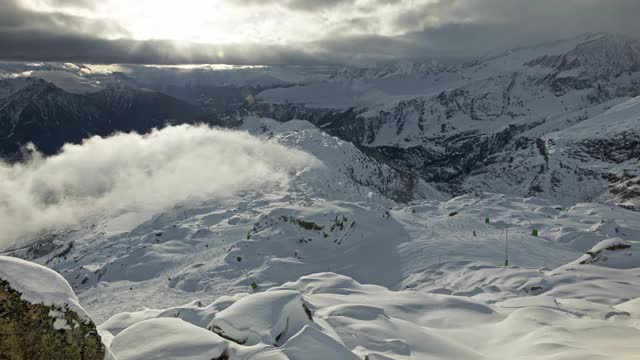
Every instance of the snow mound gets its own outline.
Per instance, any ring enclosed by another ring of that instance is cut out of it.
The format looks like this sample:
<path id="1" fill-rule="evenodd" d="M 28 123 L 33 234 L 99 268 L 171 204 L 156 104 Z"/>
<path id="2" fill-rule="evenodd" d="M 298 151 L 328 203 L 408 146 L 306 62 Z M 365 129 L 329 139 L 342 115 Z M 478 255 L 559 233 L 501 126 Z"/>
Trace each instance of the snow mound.
<path id="1" fill-rule="evenodd" d="M 233 296 L 221 296 L 212 303 L 206 306 L 199 300 L 195 300 L 185 305 L 164 309 L 156 309 L 142 308 L 132 312 L 122 312 L 111 317 L 99 326 L 98 330 L 107 332 L 113 335 L 116 335 L 125 329 L 137 323 L 147 320 L 157 318 L 177 318 L 199 327 L 205 328 L 211 321 L 216 314 L 225 309 L 248 294 L 241 293 Z"/>
<path id="2" fill-rule="evenodd" d="M 575 262 L 582 265 L 588 264 L 620 269 L 630 269 L 640 267 L 640 259 L 635 252 L 638 243 L 634 241 L 626 241 L 618 238 L 604 240 L 600 242 L 584 255 Z"/>
<path id="3" fill-rule="evenodd" d="M 42 304 L 46 306 L 56 306 L 62 308 L 67 308 L 75 312 L 83 318 L 88 319 L 88 316 L 79 304 L 78 299 L 68 282 L 61 275 L 50 269 L 40 265 L 13 257 L 0 256 L 0 279 L 8 282 L 11 288 L 21 293 L 21 299 L 33 304 Z"/>
<path id="4" fill-rule="evenodd" d="M 107 332 L 113 336 L 117 335 L 122 331 L 135 324 L 143 321 L 159 317 L 162 310 L 144 308 L 134 312 L 125 312 L 117 314 L 110 318 L 99 326 L 98 330 Z"/>
<path id="5" fill-rule="evenodd" d="M 324 360 L 328 359 L 337 360 L 360 360 L 360 358 L 334 339 L 315 328 L 310 326 L 305 326 L 304 328 L 285 343 L 281 349 L 265 351 L 251 358 L 253 360 L 314 360 Z"/>
<path id="6" fill-rule="evenodd" d="M 640 297 L 635 299 L 634 299 L 615 306 L 615 308 L 626 312 L 637 318 L 640 318 Z"/>
<path id="7" fill-rule="evenodd" d="M 300 293 L 293 291 L 282 290 L 255 294 L 241 299 L 216 315 L 209 325 L 208 328 L 222 337 L 243 345 L 254 345 L 260 343 L 272 344 L 277 346 L 281 345 L 305 326 L 313 323 L 313 319 L 310 311 L 304 303 Z"/>
<path id="8" fill-rule="evenodd" d="M 227 342 L 214 333 L 175 318 L 160 318 L 143 321 L 135 324 L 120 333 L 113 338 L 110 349 L 118 360 L 168 359 L 183 360 L 226 359 L 228 346 Z"/>
<path id="9" fill-rule="evenodd" d="M 137 322 L 115 336 L 111 342 L 111 350 L 118 359 L 174 358 L 179 359 L 211 359 L 226 358 L 244 360 L 336 360 L 474 359 L 503 358 L 533 359 L 544 358 L 603 358 L 605 354 L 632 359 L 640 349 L 632 339 L 640 335 L 637 325 L 640 269 L 617 270 L 594 266 L 562 267 L 554 270 L 491 266 L 487 264 L 457 262 L 431 267 L 427 273 L 435 279 L 419 289 L 395 291 L 376 285 L 362 284 L 349 277 L 328 272 L 312 274 L 260 293 L 221 298 L 206 306 L 194 303 L 161 311 L 142 309 L 139 314 L 122 315 L 122 320 L 139 319 L 146 315 L 160 318 Z M 209 331 L 198 326 L 213 315 Z M 302 295 L 313 311 L 313 321 L 303 305 Z M 450 296 L 429 291 L 441 291 L 448 285 Z M 114 328 L 115 318 L 100 326 Z M 545 287 L 540 290 L 530 289 L 541 284 Z M 189 322 L 176 318 L 187 316 Z"/>

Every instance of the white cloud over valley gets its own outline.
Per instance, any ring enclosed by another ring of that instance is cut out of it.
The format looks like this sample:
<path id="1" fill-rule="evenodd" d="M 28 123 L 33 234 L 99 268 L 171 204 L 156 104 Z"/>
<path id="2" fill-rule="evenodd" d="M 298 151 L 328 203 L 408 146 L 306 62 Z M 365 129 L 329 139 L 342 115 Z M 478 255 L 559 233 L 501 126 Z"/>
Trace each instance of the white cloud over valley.
<path id="1" fill-rule="evenodd" d="M 155 130 L 148 135 L 130 134 L 117 134 L 108 138 L 93 137 L 78 145 L 66 145 L 59 154 L 46 158 L 37 154 L 27 162 L 14 164 L 0 163 L 0 250 L 24 238 L 48 230 L 57 229 L 97 216 L 105 217 L 125 211 L 158 210 L 185 202 L 228 196 L 244 190 L 261 189 L 285 183 L 293 173 L 307 167 L 320 165 L 318 160 L 303 152 L 259 139 L 243 132 L 214 129 L 206 126 L 190 126 L 184 125 Z"/>

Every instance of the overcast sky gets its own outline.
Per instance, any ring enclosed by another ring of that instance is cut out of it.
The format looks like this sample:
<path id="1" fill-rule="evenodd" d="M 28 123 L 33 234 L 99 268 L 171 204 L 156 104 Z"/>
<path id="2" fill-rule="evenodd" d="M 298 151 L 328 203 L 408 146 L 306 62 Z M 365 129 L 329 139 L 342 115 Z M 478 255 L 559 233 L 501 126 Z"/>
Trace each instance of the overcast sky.
<path id="1" fill-rule="evenodd" d="M 559 39 L 587 32 L 612 32 L 636 36 L 640 33 L 640 0 L 178 0 L 0 0 L 0 60 L 61 61 L 96 63 L 182 64 L 191 63 L 262 64 L 318 64 L 445 56 L 474 56 L 503 48 Z"/>

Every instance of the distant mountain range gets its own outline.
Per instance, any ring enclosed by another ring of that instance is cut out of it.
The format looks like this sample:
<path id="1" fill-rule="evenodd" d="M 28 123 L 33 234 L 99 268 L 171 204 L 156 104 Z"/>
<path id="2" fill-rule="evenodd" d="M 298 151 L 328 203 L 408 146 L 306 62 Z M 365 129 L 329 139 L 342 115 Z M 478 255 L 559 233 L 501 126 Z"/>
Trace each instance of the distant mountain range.
<path id="1" fill-rule="evenodd" d="M 117 131 L 126 132 L 134 131 L 144 133 L 155 127 L 161 127 L 168 123 L 184 123 L 197 121 L 202 113 L 199 108 L 186 102 L 158 92 L 140 90 L 125 86 L 113 87 L 87 94 L 75 94 L 67 92 L 52 84 L 41 79 L 31 78 L 9 79 L 0 81 L 0 152 L 6 156 L 16 156 L 24 144 L 33 143 L 42 153 L 51 154 L 56 153 L 65 142 L 76 143 L 92 135 L 107 135 Z"/>
<path id="2" fill-rule="evenodd" d="M 409 176 L 421 178 L 449 194 L 457 195 L 477 191 L 489 191 L 528 196 L 542 196 L 567 205 L 579 201 L 611 201 L 632 208 L 637 208 L 637 148 L 640 137 L 640 111 L 629 113 L 625 128 L 604 137 L 600 131 L 621 114 L 614 107 L 636 108 L 634 97 L 640 96 L 640 40 L 623 36 L 603 33 L 586 35 L 536 46 L 515 49 L 473 60 L 429 60 L 388 62 L 368 67 L 264 67 L 206 71 L 139 67 L 129 72 L 88 72 L 87 67 L 55 64 L 24 77 L 0 80 L 0 154 L 14 157 L 26 143 L 31 142 L 44 153 L 53 154 L 66 142 L 78 142 L 91 135 L 105 135 L 118 131 L 145 131 L 171 123 L 204 122 L 238 128 L 247 114 L 257 114 L 284 122 L 294 119 L 308 120 L 327 133 L 354 144 L 364 153 Z M 583 129 L 579 138 L 567 136 L 587 124 L 593 124 L 592 132 Z"/>
<path id="3" fill-rule="evenodd" d="M 337 70 L 329 80 L 290 88 L 268 90 L 260 94 L 266 114 L 281 121 L 306 118 L 330 134 L 351 142 L 394 167 L 415 173 L 447 193 L 457 195 L 477 191 L 486 191 L 546 197 L 554 201 L 569 204 L 579 201 L 610 201 L 613 196 L 616 203 L 637 209 L 638 185 L 632 182 L 625 191 L 618 189 L 622 178 L 637 178 L 638 160 L 637 150 L 640 139 L 640 110 L 634 97 L 640 96 L 640 40 L 612 34 L 588 34 L 571 39 L 508 51 L 472 61 L 444 63 L 429 61 L 392 63 L 370 68 L 348 68 Z M 608 187 L 627 194 L 624 199 L 604 190 Z M 622 106 L 628 110 L 623 120 L 615 106 Z M 572 136 L 577 128 L 581 128 L 580 137 Z M 614 125 L 626 120 L 624 129 Z"/>

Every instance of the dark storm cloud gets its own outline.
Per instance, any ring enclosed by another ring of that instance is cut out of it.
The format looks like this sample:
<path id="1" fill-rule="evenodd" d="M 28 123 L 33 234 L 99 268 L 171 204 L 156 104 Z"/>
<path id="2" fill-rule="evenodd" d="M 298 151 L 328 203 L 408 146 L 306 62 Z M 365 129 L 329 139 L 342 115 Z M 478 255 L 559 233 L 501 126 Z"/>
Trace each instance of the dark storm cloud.
<path id="1" fill-rule="evenodd" d="M 640 11 L 640 1 L 636 0 L 534 0 L 459 0 L 440 1 L 412 9 L 395 17 L 393 25 L 397 30 L 407 32 L 406 39 L 415 42 L 427 43 L 430 48 L 461 53 L 472 52 L 560 39 L 569 36 L 591 32 L 610 32 L 636 36 L 640 35 L 640 22 L 636 19 Z"/>
<path id="2" fill-rule="evenodd" d="M 126 38 L 128 34 L 125 29 L 113 23 L 57 13 L 41 13 L 25 10 L 11 2 L 0 2 L 0 59 L 11 61 L 56 61 L 83 62 L 101 64 L 123 63 L 142 64 L 185 64 L 194 63 L 257 64 L 314 64 L 328 61 L 323 58 L 309 55 L 290 47 L 274 46 L 266 46 L 258 44 L 229 46 L 216 46 L 208 44 L 179 44 L 175 42 L 158 40 L 140 41 Z M 99 37 L 100 34 L 119 35 L 120 39 L 110 40 Z M 89 3 L 90 1 L 53 0 L 49 2 L 80 3 Z"/>
<path id="3" fill-rule="evenodd" d="M 558 40 L 589 32 L 610 32 L 628 35 L 637 38 L 640 34 L 640 22 L 636 19 L 640 11 L 640 0 L 610 0 L 606 1 L 590 0 L 452 0 L 446 1 L 442 0 L 418 7 L 411 8 L 392 19 L 392 28 L 404 35 L 394 36 L 354 36 L 329 38 L 318 45 L 327 55 L 340 60 L 357 59 L 363 61 L 370 61 L 403 58 L 438 57 L 460 57 L 477 56 L 507 48 Z M 363 27 L 366 21 L 360 18 L 355 26 Z"/>
<path id="4" fill-rule="evenodd" d="M 0 32 L 0 56 L 3 60 L 18 61 L 74 62 L 83 63 L 106 64 L 209 64 L 216 63 L 246 65 L 264 64 L 266 65 L 321 64 L 329 62 L 327 58 L 309 54 L 287 47 L 254 45 L 240 46 L 217 46 L 206 44 L 180 44 L 170 41 L 140 41 L 123 39 L 115 40 L 107 40 L 81 36 L 63 35 L 53 35 L 35 31 L 21 32 Z"/>
<path id="5" fill-rule="evenodd" d="M 283 0 L 227 0 L 238 6 L 270 6 L 277 3 L 292 10 L 293 17 L 297 13 L 311 14 L 320 9 L 326 18 L 338 11 L 341 15 L 340 20 L 331 22 L 331 26 L 308 24 L 319 27 L 320 40 L 309 43 L 304 39 L 295 39 L 282 46 L 249 43 L 240 45 L 218 46 L 207 44 L 179 44 L 169 41 L 134 41 L 125 29 L 113 22 L 85 18 L 58 13 L 43 13 L 21 9 L 14 1 L 0 0 L 0 59 L 27 61 L 66 61 L 100 63 L 142 63 L 165 64 L 203 63 L 248 64 L 313 64 L 445 56 L 474 56 L 505 48 L 564 38 L 586 32 L 612 32 L 638 36 L 640 32 L 640 22 L 636 19 L 640 11 L 640 0 L 444 0 L 408 7 L 402 0 L 380 0 L 369 2 L 365 9 L 354 0 Z M 51 4 L 90 9 L 96 2 L 87 0 L 47 0 Z M 390 29 L 396 36 L 384 36 L 377 32 L 382 28 Z M 120 40 L 104 40 L 116 36 Z M 386 12 L 389 8 L 399 10 Z"/>
<path id="6" fill-rule="evenodd" d="M 22 32 L 27 32 L 40 31 L 52 34 L 93 34 L 93 36 L 113 35 L 118 36 L 129 36 L 128 32 L 123 28 L 115 23 L 103 20 L 88 19 L 81 17 L 68 15 L 61 13 L 41 13 L 27 10 L 20 7 L 12 0 L 0 2 L 0 32 L 3 34 L 16 34 Z M 89 1 L 83 1 L 77 0 L 73 3 L 89 3 Z M 55 0 L 61 3 L 63 2 L 70 3 L 70 0 Z"/>

